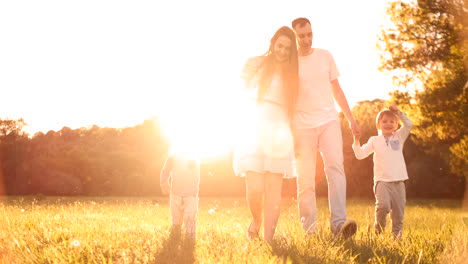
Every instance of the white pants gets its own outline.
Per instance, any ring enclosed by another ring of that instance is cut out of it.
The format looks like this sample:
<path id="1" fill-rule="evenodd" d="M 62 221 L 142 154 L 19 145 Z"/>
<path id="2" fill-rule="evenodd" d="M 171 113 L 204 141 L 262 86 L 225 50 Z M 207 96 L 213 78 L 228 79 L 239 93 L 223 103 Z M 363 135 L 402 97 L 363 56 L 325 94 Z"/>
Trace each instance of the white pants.
<path id="1" fill-rule="evenodd" d="M 181 226 L 183 223 L 185 227 L 185 233 L 186 237 L 195 238 L 196 236 L 196 221 L 197 217 L 199 197 L 195 196 L 179 196 L 171 194 L 170 197 L 170 206 L 172 225 L 175 226 Z"/>
<path id="2" fill-rule="evenodd" d="M 325 172 L 328 183 L 328 194 L 330 213 L 331 211 L 330 225 L 332 233 L 336 234 L 346 219 L 346 178 L 344 173 L 343 144 L 340 124 L 338 120 L 330 122 L 318 127 L 309 129 L 296 129 L 294 135 L 298 178 L 297 179 L 297 197 L 299 209 L 299 213 L 303 228 L 310 233 L 317 231 L 317 212 L 315 186 L 316 166 L 316 153 L 320 150 L 324 163 Z"/>

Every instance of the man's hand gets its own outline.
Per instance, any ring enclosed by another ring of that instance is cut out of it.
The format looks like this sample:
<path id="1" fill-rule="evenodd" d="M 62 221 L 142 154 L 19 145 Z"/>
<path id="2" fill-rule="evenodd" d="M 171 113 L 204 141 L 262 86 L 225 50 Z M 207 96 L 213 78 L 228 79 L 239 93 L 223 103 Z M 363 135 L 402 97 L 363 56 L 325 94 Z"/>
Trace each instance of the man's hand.
<path id="1" fill-rule="evenodd" d="M 359 125 L 354 121 L 355 122 L 350 122 L 349 124 L 350 128 L 352 131 L 353 136 L 356 137 L 360 138 L 360 133 L 361 133 Z"/>
<path id="2" fill-rule="evenodd" d="M 359 145 L 360 147 L 360 135 L 354 135 L 354 143 L 352 144 L 356 145 Z"/>

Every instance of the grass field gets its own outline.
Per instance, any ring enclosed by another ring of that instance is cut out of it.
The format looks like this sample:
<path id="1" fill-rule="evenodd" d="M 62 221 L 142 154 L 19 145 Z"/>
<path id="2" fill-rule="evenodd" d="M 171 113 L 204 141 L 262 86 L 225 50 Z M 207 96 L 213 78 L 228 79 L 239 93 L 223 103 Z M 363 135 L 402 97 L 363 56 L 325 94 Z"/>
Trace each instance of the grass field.
<path id="1" fill-rule="evenodd" d="M 461 210 L 459 201 L 409 200 L 406 210 L 404 232 L 404 238 L 400 241 L 393 240 L 388 226 L 385 235 L 376 236 L 373 231 L 373 200 L 348 199 L 348 216 L 358 222 L 359 228 L 354 238 L 346 241 L 336 240 L 331 236 L 328 226 L 328 208 L 326 199 L 318 199 L 320 231 L 316 236 L 306 237 L 299 224 L 295 200 L 285 198 L 274 243 L 271 247 L 262 240 L 248 241 L 244 235 L 250 220 L 245 200 L 241 198 L 223 198 L 201 197 L 198 219 L 197 240 L 195 246 L 169 238 L 170 217 L 167 197 L 139 198 L 94 198 L 24 197 L 11 197 L 0 200 L 0 263 L 468 263 L 468 213 Z"/>

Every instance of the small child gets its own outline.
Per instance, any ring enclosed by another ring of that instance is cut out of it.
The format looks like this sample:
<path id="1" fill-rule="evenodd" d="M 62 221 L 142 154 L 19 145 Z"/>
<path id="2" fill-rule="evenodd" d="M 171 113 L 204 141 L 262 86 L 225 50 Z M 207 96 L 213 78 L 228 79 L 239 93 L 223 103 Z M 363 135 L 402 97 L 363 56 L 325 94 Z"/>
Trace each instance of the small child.
<path id="1" fill-rule="evenodd" d="M 160 180 L 161 191 L 165 195 L 170 195 L 170 208 L 172 225 L 171 230 L 171 237 L 180 237 L 182 223 L 185 227 L 185 238 L 190 242 L 195 242 L 196 238 L 196 222 L 199 198 L 198 199 L 200 175 L 200 164 L 198 160 L 190 157 L 186 154 L 181 152 L 176 152 L 168 157 L 161 171 Z"/>
<path id="2" fill-rule="evenodd" d="M 404 181 L 408 179 L 408 176 L 402 150 L 404 142 L 408 137 L 413 124 L 404 113 L 400 112 L 395 104 L 377 114 L 376 125 L 379 136 L 372 136 L 364 146 L 360 146 L 360 136 L 354 136 L 353 150 L 357 159 L 363 159 L 373 153 L 374 173 L 374 191 L 376 200 L 375 213 L 375 221 L 374 225 L 377 233 L 381 233 L 386 227 L 386 218 L 389 212 L 392 220 L 392 232 L 395 239 L 401 238 L 402 234 L 404 211 L 406 200 L 405 184 Z M 403 126 L 398 130 L 398 118 L 403 122 Z"/>

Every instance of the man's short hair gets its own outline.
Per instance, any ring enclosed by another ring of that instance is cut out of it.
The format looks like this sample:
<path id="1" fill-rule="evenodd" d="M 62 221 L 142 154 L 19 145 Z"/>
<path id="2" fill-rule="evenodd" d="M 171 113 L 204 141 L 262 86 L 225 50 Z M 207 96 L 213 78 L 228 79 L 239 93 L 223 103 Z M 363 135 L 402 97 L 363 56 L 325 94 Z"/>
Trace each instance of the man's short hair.
<path id="1" fill-rule="evenodd" d="M 300 26 L 301 27 L 308 23 L 309 24 L 311 24 L 309 20 L 307 18 L 301 17 L 300 18 L 294 19 L 292 22 L 292 26 L 293 30 L 296 26 Z"/>

